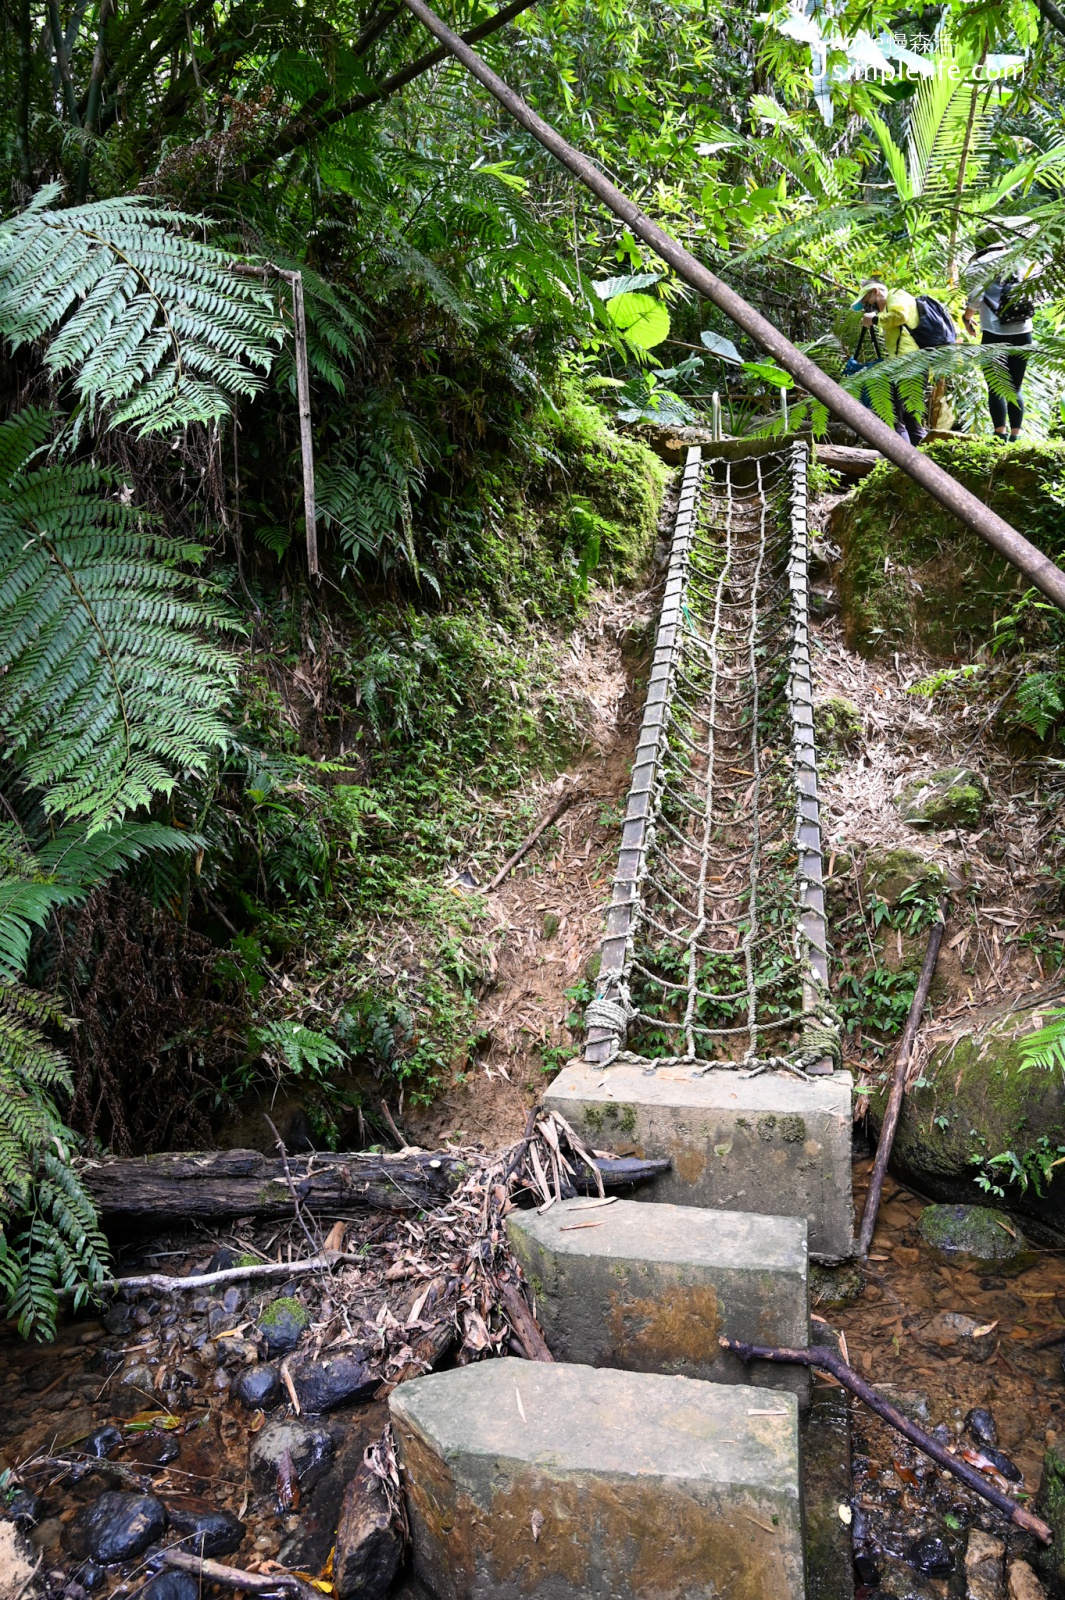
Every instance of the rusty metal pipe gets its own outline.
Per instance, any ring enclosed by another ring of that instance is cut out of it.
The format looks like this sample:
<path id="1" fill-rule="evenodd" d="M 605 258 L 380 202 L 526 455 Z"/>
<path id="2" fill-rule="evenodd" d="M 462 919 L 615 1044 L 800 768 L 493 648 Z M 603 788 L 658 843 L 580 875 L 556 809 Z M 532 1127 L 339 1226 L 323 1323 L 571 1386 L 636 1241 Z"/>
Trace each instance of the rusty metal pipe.
<path id="1" fill-rule="evenodd" d="M 421 0 L 403 0 L 411 12 L 496 99 L 512 117 L 642 239 L 695 290 L 716 305 L 833 414 L 905 472 L 943 506 L 1000 553 L 1049 599 L 1065 611 L 1065 573 L 1033 544 L 837 384 L 748 303 L 645 214 L 593 165 L 592 161 L 560 136 Z"/>

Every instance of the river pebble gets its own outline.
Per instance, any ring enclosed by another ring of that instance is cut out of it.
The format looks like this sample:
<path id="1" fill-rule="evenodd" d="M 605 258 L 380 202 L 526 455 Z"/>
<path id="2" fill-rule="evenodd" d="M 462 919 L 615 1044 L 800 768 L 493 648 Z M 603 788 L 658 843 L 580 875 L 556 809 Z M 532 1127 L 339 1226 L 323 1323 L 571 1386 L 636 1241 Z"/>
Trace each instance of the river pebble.
<path id="1" fill-rule="evenodd" d="M 88 1556 L 105 1565 L 128 1560 L 140 1555 L 163 1534 L 166 1524 L 166 1511 L 162 1502 L 152 1495 L 124 1492 L 106 1491 L 80 1513 L 71 1524 L 72 1541 Z"/>

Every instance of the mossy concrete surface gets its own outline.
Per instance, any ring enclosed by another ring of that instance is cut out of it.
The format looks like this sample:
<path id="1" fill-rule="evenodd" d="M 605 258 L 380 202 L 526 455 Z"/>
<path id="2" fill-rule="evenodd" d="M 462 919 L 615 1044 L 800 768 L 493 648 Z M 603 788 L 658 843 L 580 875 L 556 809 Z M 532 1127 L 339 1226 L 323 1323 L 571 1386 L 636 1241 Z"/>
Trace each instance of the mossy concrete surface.
<path id="1" fill-rule="evenodd" d="M 866 656 L 887 655 L 898 649 L 919 649 L 940 657 L 967 657 L 990 637 L 993 623 L 1019 600 L 1029 582 L 984 542 L 958 522 L 900 470 L 883 461 L 833 519 L 832 534 L 843 550 L 839 584 L 844 632 L 848 646 Z M 1060 500 L 1065 472 L 1065 447 L 1057 444 L 1025 444 L 1006 448 L 990 441 L 939 441 L 923 451 L 1056 562 L 1065 554 L 1065 529 Z"/>
<path id="2" fill-rule="evenodd" d="M 1054 1445 L 1045 1452 L 1042 1474 L 1034 1509 L 1053 1529 L 1053 1539 L 1051 1545 L 1037 1551 L 1034 1563 L 1045 1581 L 1057 1585 L 1065 1585 L 1065 1451 Z"/>
<path id="3" fill-rule="evenodd" d="M 749 1079 L 732 1070 L 695 1071 L 679 1065 L 646 1072 L 641 1065 L 617 1064 L 604 1069 L 576 1062 L 565 1067 L 547 1091 L 545 1106 L 566 1118 L 594 1147 L 651 1158 L 669 1157 L 671 1169 L 640 1189 L 639 1200 L 805 1219 L 811 1256 L 839 1260 L 852 1254 L 851 1143 L 852 1078 L 848 1072 L 803 1080 L 790 1073 L 767 1073 Z"/>
<path id="4" fill-rule="evenodd" d="M 809 1394 L 809 1371 L 766 1363 L 748 1366 L 719 1346 L 721 1335 L 757 1343 L 804 1347 L 808 1342 L 806 1223 L 799 1219 L 626 1201 L 591 1207 L 585 1198 L 537 1211 L 516 1211 L 506 1219 L 511 1245 L 533 1290 L 537 1315 L 555 1359 L 623 1370 L 678 1374 L 694 1378 L 791 1389 L 805 1405 Z"/>
<path id="5" fill-rule="evenodd" d="M 441 1600 L 584 1600 L 593 1595 L 618 1600 L 711 1600 L 805 1600 L 799 1477 L 798 1410 L 793 1395 L 750 1386 L 709 1384 L 678 1377 L 499 1359 L 412 1380 L 396 1389 L 388 1401 L 406 1483 L 415 1575 Z"/>
<path id="6" fill-rule="evenodd" d="M 932 1200 L 978 1205 L 986 1197 L 975 1180 L 990 1159 L 1011 1149 L 1022 1162 L 1037 1152 L 1044 1137 L 1053 1148 L 1065 1143 L 1065 1097 L 1060 1073 L 1023 1069 L 1017 1041 L 1037 1025 L 1040 1011 L 988 1011 L 973 1028 L 936 1047 L 904 1101 L 892 1152 L 891 1171 Z M 987 1202 L 1023 1216 L 1065 1241 L 1065 1184 L 1057 1171 L 1041 1195 L 1032 1181 L 1026 1190 L 1007 1181 L 1001 1167 L 991 1173 L 992 1181 L 1005 1189 L 1004 1198 L 987 1196 Z M 888 1090 L 884 1084 L 870 1098 L 870 1119 L 878 1134 Z"/>
<path id="7" fill-rule="evenodd" d="M 902 821 L 912 826 L 932 829 L 959 828 L 975 828 L 981 821 L 987 798 L 986 784 L 981 776 L 970 768 L 948 766 L 905 784 L 894 800 Z"/>
<path id="8" fill-rule="evenodd" d="M 805 1521 L 805 1541 L 807 1572 L 807 1600 L 854 1600 L 854 1554 L 850 1525 L 840 1517 L 840 1508 L 850 1506 L 853 1493 L 851 1470 L 851 1414 L 848 1393 L 839 1385 L 820 1382 L 814 1386 L 812 1403 L 802 1423 L 802 1484 Z M 835 1355 L 843 1355 L 838 1332 L 821 1322 L 815 1326 L 815 1343 L 828 1347 Z"/>

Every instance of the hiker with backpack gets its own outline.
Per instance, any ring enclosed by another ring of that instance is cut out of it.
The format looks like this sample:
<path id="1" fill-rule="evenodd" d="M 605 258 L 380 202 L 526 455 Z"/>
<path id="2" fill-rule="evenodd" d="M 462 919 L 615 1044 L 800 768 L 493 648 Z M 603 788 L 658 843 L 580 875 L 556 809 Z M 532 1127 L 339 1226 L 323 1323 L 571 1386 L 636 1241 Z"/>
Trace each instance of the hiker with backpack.
<path id="1" fill-rule="evenodd" d="M 862 327 L 883 333 L 887 356 L 894 357 L 954 343 L 957 335 L 950 313 L 939 301 L 928 295 L 914 296 L 903 290 L 890 289 L 880 280 L 868 279 L 861 286 L 858 299 L 852 309 L 863 311 Z M 901 395 L 897 385 L 891 387 L 895 432 L 916 446 L 925 438 L 927 431 L 922 420 L 915 416 Z"/>
<path id="2" fill-rule="evenodd" d="M 977 253 L 971 260 L 966 273 L 969 289 L 969 299 L 963 317 L 967 331 L 975 337 L 978 313 L 982 345 L 1024 346 L 1032 344 L 1034 301 L 1031 282 L 1037 271 L 1028 261 L 1002 261 L 1011 248 L 1005 241 L 996 241 Z M 1018 439 L 1024 416 L 1024 404 L 1021 391 L 1028 359 L 1020 353 L 1012 353 L 1003 359 L 1017 397 L 1011 401 L 988 386 L 988 404 L 995 436 L 1004 442 Z"/>

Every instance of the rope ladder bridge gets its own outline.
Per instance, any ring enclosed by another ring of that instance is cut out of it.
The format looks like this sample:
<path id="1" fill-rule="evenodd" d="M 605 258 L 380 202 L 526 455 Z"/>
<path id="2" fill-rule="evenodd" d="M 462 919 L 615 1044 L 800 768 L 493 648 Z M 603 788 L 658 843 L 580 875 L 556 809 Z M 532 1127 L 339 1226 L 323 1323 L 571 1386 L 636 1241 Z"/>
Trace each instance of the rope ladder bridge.
<path id="1" fill-rule="evenodd" d="M 671 1171 L 653 1184 L 651 1199 L 807 1218 L 811 1253 L 835 1261 L 852 1254 L 850 1153 L 851 1079 L 842 1069 L 838 1018 L 829 993 L 808 607 L 807 443 L 789 439 L 730 440 L 689 449 L 682 476 L 668 571 L 594 995 L 586 1008 L 584 1053 L 555 1078 L 546 1100 L 603 1148 L 672 1160 Z"/>

